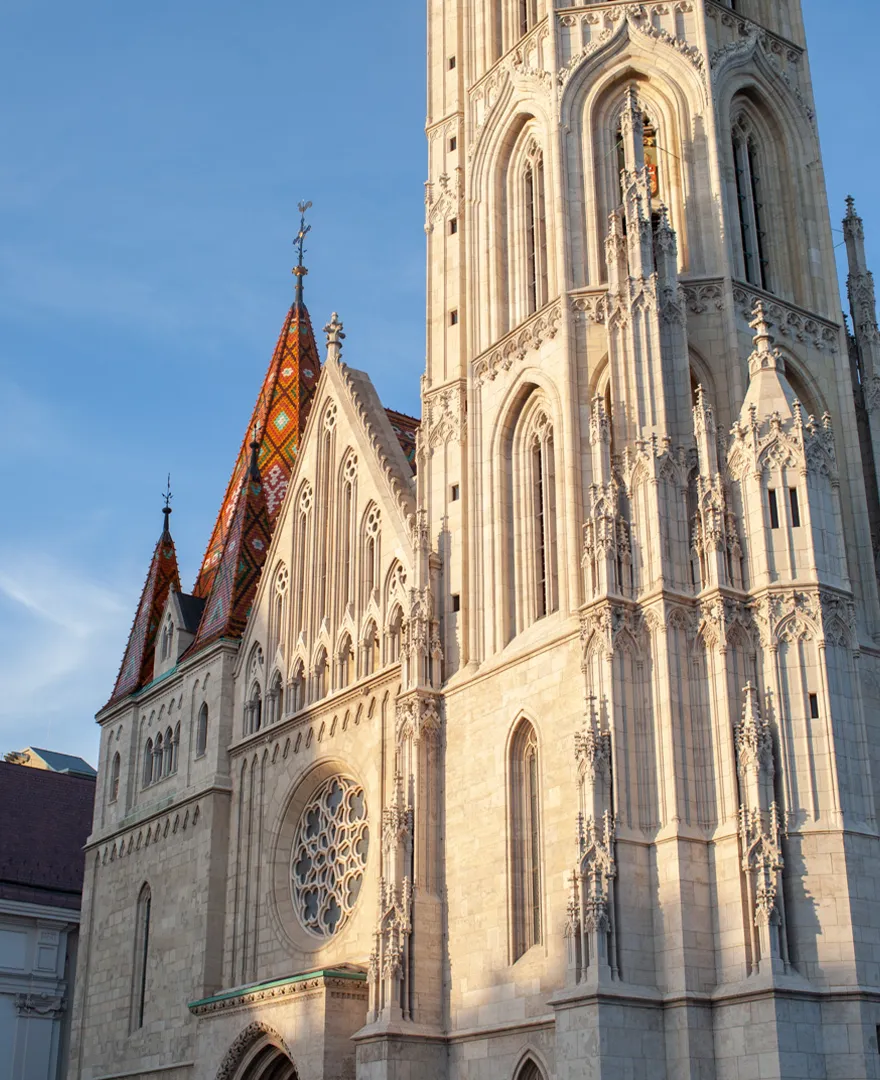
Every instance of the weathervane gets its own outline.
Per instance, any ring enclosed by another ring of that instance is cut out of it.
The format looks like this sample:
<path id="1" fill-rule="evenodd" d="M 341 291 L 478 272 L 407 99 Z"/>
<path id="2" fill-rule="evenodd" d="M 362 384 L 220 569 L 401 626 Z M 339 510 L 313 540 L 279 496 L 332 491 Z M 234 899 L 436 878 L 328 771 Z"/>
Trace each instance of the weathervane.
<path id="1" fill-rule="evenodd" d="M 162 496 L 164 501 L 163 514 L 165 518 L 165 531 L 168 531 L 169 525 L 169 518 L 172 511 L 170 505 L 173 496 L 171 492 L 170 479 L 170 471 L 167 477 L 166 491 Z"/>
<path id="2" fill-rule="evenodd" d="M 298 206 L 301 216 L 299 231 L 293 243 L 297 251 L 298 259 L 297 264 L 292 273 L 297 277 L 296 290 L 296 304 L 302 304 L 302 279 L 308 272 L 303 263 L 305 238 L 311 230 L 311 225 L 306 225 L 305 214 L 313 205 L 311 201 L 300 201 Z"/>

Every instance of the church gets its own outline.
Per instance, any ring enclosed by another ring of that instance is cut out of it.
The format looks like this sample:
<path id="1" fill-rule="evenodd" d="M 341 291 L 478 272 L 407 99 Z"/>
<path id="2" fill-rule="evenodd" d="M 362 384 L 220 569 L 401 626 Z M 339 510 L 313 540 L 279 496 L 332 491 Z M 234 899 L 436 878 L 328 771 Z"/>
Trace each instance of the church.
<path id="1" fill-rule="evenodd" d="M 345 335 L 339 315 L 312 325 L 302 256 L 292 302 L 244 434 L 195 585 L 183 592 L 167 505 L 115 686 L 99 713 L 100 759 L 93 831 L 89 839 L 68 1080 L 866 1080 L 880 1077 L 880 595 L 880 340 L 861 220 L 851 199 L 844 214 L 851 323 L 843 321 L 800 0 L 575 0 L 428 0 L 427 347 L 419 420 L 386 410 L 363 369 L 371 344 Z"/>

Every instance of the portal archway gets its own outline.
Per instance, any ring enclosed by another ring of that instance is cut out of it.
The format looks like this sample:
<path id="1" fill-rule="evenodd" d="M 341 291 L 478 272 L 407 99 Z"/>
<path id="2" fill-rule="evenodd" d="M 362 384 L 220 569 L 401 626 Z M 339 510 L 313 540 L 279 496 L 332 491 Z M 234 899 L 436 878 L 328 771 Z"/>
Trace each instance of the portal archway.
<path id="1" fill-rule="evenodd" d="M 277 1031 L 262 1022 L 254 1022 L 244 1029 L 232 1045 L 221 1063 L 215 1080 L 300 1080 L 288 1047 Z"/>

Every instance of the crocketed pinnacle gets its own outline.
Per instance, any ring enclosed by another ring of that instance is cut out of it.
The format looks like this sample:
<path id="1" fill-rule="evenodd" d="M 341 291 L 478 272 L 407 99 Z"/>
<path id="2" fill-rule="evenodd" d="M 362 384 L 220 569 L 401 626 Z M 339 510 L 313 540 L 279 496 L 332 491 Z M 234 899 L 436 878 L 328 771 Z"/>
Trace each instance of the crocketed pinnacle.
<path id="1" fill-rule="evenodd" d="M 163 511 L 163 529 L 155 548 L 121 665 L 110 701 L 115 701 L 141 688 L 151 681 L 153 676 L 155 646 L 158 628 L 170 591 L 181 591 L 176 552 L 169 525 L 171 512 L 170 490 L 166 493 Z"/>

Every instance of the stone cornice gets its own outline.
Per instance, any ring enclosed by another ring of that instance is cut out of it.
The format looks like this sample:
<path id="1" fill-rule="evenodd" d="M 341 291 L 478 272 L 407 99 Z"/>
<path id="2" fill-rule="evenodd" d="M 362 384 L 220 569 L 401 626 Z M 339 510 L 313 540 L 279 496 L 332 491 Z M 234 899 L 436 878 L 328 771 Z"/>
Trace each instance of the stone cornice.
<path id="1" fill-rule="evenodd" d="M 188 1009 L 195 1016 L 204 1017 L 259 1005 L 275 1003 L 297 997 L 305 997 L 325 990 L 334 991 L 365 998 L 367 994 L 366 974 L 362 971 L 331 968 L 326 968 L 238 988 L 188 1003 Z"/>
<path id="2" fill-rule="evenodd" d="M 96 722 L 102 726 L 113 722 L 133 706 L 142 707 L 150 700 L 150 696 L 155 692 L 158 696 L 166 692 L 170 686 L 178 679 L 182 680 L 194 667 L 207 661 L 210 662 L 216 654 L 225 651 L 233 655 L 238 652 L 241 641 L 221 638 L 190 656 L 185 656 L 178 664 L 142 688 L 115 702 L 111 705 L 107 705 L 96 714 Z"/>

